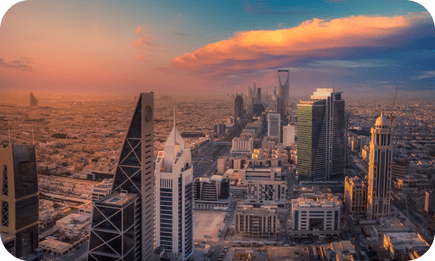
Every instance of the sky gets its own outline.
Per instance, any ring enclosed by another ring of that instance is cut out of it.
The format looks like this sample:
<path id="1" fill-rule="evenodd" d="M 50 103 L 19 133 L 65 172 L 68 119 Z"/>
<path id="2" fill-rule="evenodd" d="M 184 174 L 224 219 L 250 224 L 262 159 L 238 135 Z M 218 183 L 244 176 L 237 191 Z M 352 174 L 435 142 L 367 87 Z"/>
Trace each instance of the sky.
<path id="1" fill-rule="evenodd" d="M 254 82 L 265 91 L 271 91 L 277 83 L 277 69 L 290 70 L 290 96 L 309 95 L 317 88 L 333 88 L 349 95 L 374 94 L 392 95 L 397 84 L 402 95 L 421 97 L 435 97 L 435 31 L 433 19 L 424 7 L 417 3 L 404 0 L 349 0 L 287 1 L 221 0 L 211 1 L 73 0 L 29 0 L 15 5 L 6 12 L 0 26 L 0 91 L 26 91 L 56 93 L 133 94 L 150 91 L 160 94 L 181 94 L 185 95 L 243 93 Z"/>

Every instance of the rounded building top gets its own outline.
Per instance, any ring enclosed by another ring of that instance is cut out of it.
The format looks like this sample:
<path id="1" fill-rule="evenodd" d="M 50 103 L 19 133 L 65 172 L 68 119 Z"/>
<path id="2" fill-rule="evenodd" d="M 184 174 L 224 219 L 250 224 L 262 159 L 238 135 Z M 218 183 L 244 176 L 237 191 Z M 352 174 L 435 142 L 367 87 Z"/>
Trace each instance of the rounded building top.
<path id="1" fill-rule="evenodd" d="M 389 121 L 388 116 L 387 118 L 384 114 L 384 112 L 382 109 L 381 115 L 377 118 L 376 123 L 375 125 L 378 126 L 389 126 Z"/>

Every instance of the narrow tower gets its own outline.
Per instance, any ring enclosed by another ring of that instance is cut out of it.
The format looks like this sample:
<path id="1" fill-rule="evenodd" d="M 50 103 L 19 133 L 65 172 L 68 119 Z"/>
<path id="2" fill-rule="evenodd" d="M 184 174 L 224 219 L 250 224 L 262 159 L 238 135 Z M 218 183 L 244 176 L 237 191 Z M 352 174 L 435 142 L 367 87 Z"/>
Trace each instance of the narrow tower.
<path id="1" fill-rule="evenodd" d="M 193 254 L 194 249 L 193 240 L 193 172 L 190 149 L 185 146 L 184 141 L 175 127 L 175 114 L 174 116 L 174 126 L 164 146 L 164 151 L 160 151 L 157 156 L 155 173 L 156 181 L 156 247 L 160 248 L 160 252 L 165 260 L 188 260 Z"/>
<path id="2" fill-rule="evenodd" d="M 375 220 L 381 217 L 387 217 L 390 212 L 390 203 L 392 156 L 391 126 L 388 117 L 384 116 L 384 112 L 382 110 L 381 116 L 377 118 L 375 128 L 371 129 L 370 155 L 369 166 L 369 176 L 367 215 L 368 219 Z"/>

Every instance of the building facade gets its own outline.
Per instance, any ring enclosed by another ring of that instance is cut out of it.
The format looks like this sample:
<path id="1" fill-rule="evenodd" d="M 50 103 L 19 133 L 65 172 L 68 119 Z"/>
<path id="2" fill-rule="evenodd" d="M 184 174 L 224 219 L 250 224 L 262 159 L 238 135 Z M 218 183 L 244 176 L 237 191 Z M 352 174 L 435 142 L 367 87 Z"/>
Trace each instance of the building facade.
<path id="1" fill-rule="evenodd" d="M 424 208 L 425 212 L 430 213 L 431 213 L 434 208 L 435 210 L 435 190 L 426 190 L 425 193 L 425 204 Z"/>
<path id="2" fill-rule="evenodd" d="M 350 178 L 346 176 L 345 181 L 345 187 L 344 202 L 350 213 L 355 214 L 365 214 L 367 211 L 367 196 L 368 186 L 367 179 L 363 179 L 356 177 Z"/>
<path id="3" fill-rule="evenodd" d="M 280 114 L 276 113 L 269 113 L 267 114 L 268 130 L 268 136 L 271 137 L 279 137 L 280 135 L 280 127 L 281 125 Z"/>
<path id="4" fill-rule="evenodd" d="M 284 147 L 289 147 L 293 145 L 296 141 L 296 125 L 289 125 L 287 126 L 283 126 L 283 130 L 282 134 L 283 138 L 283 143 Z"/>
<path id="5" fill-rule="evenodd" d="M 389 120 L 382 111 L 381 116 L 377 118 L 375 126 L 371 131 L 372 136 L 370 146 L 370 156 L 368 182 L 368 198 L 367 213 L 368 219 L 375 220 L 381 217 L 387 217 L 390 212 L 390 195 L 392 183 L 391 179 L 392 167 L 392 145 L 391 128 Z"/>
<path id="6" fill-rule="evenodd" d="M 277 99 L 277 108 L 276 112 L 280 114 L 281 115 L 281 119 L 285 119 L 288 112 L 289 102 L 289 70 L 278 70 Z M 287 75 L 282 77 L 285 78 L 285 83 L 282 83 L 281 80 L 280 74 L 285 74 Z"/>
<path id="7" fill-rule="evenodd" d="M 9 243 L 14 245 L 10 253 L 18 258 L 24 258 L 34 255 L 35 251 L 38 247 L 39 237 L 39 198 L 37 172 L 35 149 L 35 145 L 10 145 L 4 148 L 0 148 L 0 183 L 1 193 L 0 197 L 1 205 L 1 214 L 0 233 L 11 239 Z"/>
<path id="8" fill-rule="evenodd" d="M 408 159 L 402 159 L 395 159 L 392 164 L 392 178 L 404 178 L 406 175 L 411 174 L 413 173 Z"/>
<path id="9" fill-rule="evenodd" d="M 250 180 L 246 182 L 247 187 L 246 190 L 246 194 L 245 203 L 250 204 L 262 204 L 275 203 L 279 201 L 286 201 L 286 195 L 288 191 L 287 185 L 285 181 L 272 181 L 270 180 L 266 181 L 262 181 Z"/>
<path id="10" fill-rule="evenodd" d="M 235 229 L 236 233 L 240 234 L 247 237 L 254 238 L 275 239 L 278 229 L 278 223 L 277 208 L 272 206 L 268 206 L 254 207 L 251 205 L 241 205 L 236 207 L 235 216 Z"/>
<path id="11" fill-rule="evenodd" d="M 157 156 L 155 174 L 157 182 L 156 187 L 156 245 L 160 250 L 164 249 L 163 257 L 168 260 L 187 260 L 192 256 L 194 251 L 193 236 L 193 170 L 190 149 L 186 147 L 183 139 L 174 126 L 164 146 L 164 151 L 160 151 Z"/>
<path id="12" fill-rule="evenodd" d="M 222 177 L 221 175 L 214 175 L 210 178 L 199 178 L 195 179 L 193 186 L 193 193 L 194 205 L 195 209 L 220 210 L 228 210 L 230 198 L 230 180 Z"/>
<path id="13" fill-rule="evenodd" d="M 154 256 L 154 247 L 155 219 L 154 215 L 155 207 L 154 188 L 155 190 L 154 165 L 153 161 L 154 149 L 154 93 L 141 93 L 122 147 L 114 177 L 111 194 L 97 201 L 93 210 L 91 229 L 88 252 L 88 261 L 111 260 L 152 260 Z"/>
<path id="14" fill-rule="evenodd" d="M 234 117 L 237 118 L 243 118 L 244 116 L 244 111 L 243 100 L 242 96 L 238 95 L 236 95 L 235 102 L 235 112 Z"/>
<path id="15" fill-rule="evenodd" d="M 292 211 L 291 232 L 294 237 L 318 236 L 319 238 L 323 238 L 326 236 L 337 235 L 341 232 L 340 225 L 340 212 L 341 204 L 339 199 L 331 194 L 327 194 L 318 198 L 309 198 L 301 197 L 297 199 L 292 199 Z"/>
<path id="16" fill-rule="evenodd" d="M 298 135 L 297 150 L 297 173 L 299 176 L 299 180 L 305 180 L 320 181 L 342 176 L 344 172 L 345 148 L 345 102 L 341 98 L 341 93 L 334 92 L 334 89 L 317 89 L 308 101 L 302 101 L 297 106 L 297 131 Z"/>
<path id="17" fill-rule="evenodd" d="M 251 155 L 253 151 L 253 145 L 254 139 L 252 134 L 250 133 L 242 133 L 240 136 L 233 139 L 232 142 L 231 154 L 236 155 Z"/>

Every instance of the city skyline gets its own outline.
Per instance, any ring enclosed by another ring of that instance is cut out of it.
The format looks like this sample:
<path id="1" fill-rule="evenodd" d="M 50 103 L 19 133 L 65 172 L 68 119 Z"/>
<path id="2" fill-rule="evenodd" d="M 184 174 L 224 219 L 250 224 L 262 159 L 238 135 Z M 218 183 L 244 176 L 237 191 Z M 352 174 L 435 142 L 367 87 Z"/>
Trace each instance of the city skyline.
<path id="1" fill-rule="evenodd" d="M 157 95 L 162 93 L 221 94 L 240 92 L 254 80 L 262 90 L 271 93 L 276 84 L 275 69 L 290 69 L 291 96 L 307 95 L 316 88 L 329 87 L 351 94 L 363 94 L 370 91 L 379 94 L 388 92 L 398 83 L 402 92 L 420 97 L 433 96 L 433 80 L 435 76 L 433 65 L 433 22 L 428 12 L 417 3 L 406 1 L 373 1 L 370 5 L 349 1 L 313 1 L 305 3 L 293 2 L 292 7 L 278 2 L 241 1 L 234 3 L 220 2 L 211 4 L 180 3 L 168 2 L 160 3 L 132 1 L 122 4 L 108 1 L 103 3 L 93 1 L 85 3 L 28 1 L 13 6 L 6 14 L 0 28 L 0 40 L 3 51 L 1 56 L 0 73 L 6 79 L 0 91 L 34 91 L 62 93 L 135 93 L 155 89 Z"/>

